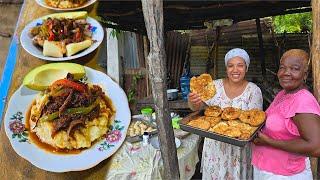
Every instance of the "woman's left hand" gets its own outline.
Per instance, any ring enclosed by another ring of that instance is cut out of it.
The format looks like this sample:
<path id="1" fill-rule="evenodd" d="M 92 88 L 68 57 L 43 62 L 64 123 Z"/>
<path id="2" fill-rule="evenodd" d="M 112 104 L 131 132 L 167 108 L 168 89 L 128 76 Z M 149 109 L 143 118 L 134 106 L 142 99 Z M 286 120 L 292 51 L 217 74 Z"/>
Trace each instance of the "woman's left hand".
<path id="1" fill-rule="evenodd" d="M 269 143 L 271 139 L 271 138 L 261 132 L 258 132 L 258 134 L 257 138 L 254 139 L 253 143 L 256 145 L 268 145 L 271 143 Z"/>

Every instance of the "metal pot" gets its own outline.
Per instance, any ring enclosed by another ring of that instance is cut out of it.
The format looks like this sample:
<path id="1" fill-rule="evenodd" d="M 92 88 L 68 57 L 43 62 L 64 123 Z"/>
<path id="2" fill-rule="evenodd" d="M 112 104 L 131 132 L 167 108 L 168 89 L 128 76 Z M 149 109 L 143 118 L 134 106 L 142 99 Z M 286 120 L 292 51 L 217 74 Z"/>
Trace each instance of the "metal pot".
<path id="1" fill-rule="evenodd" d="M 167 89 L 167 96 L 168 100 L 177 100 L 178 96 L 178 89 Z"/>

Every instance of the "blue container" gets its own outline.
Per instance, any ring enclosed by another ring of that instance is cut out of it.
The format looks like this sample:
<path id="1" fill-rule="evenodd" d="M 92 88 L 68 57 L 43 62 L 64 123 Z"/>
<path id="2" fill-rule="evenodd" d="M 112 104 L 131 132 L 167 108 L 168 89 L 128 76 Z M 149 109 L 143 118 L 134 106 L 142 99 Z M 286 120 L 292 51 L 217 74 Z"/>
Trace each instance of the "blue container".
<path id="1" fill-rule="evenodd" d="M 188 99 L 188 95 L 190 91 L 190 77 L 186 74 L 184 74 L 180 79 L 180 85 L 182 94 L 183 100 L 187 101 Z"/>

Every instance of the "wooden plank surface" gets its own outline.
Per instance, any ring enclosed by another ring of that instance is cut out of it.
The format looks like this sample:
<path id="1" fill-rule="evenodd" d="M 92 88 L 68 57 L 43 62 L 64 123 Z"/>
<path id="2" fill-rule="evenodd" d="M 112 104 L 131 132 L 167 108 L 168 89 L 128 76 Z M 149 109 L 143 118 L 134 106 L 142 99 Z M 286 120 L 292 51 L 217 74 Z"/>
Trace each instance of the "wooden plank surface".
<path id="1" fill-rule="evenodd" d="M 0 140 L 1 144 L 0 149 L 0 172 L 1 178 L 10 179 L 81 179 L 104 179 L 108 168 L 107 159 L 91 169 L 79 172 L 57 173 L 53 173 L 42 170 L 34 166 L 30 163 L 22 158 L 13 150 L 7 137 L 6 136 L 2 123 L 0 134 Z M 8 96 L 8 99 L 21 84 L 24 76 L 33 68 L 49 62 L 35 58 L 29 54 L 19 45 L 19 49 L 17 57 L 16 64 L 12 79 L 11 85 Z M 15 35 L 19 36 L 25 25 L 32 21 L 32 20 L 48 14 L 54 13 L 54 11 L 48 10 L 37 5 L 35 1 L 31 0 L 25 1 L 21 10 L 17 28 L 16 27 Z M 73 62 L 85 65 L 104 72 L 104 69 L 98 66 L 97 61 L 98 53 L 99 49 L 82 58 L 72 61 Z M 90 16 L 94 16 L 97 5 L 96 3 L 94 7 L 90 7 L 86 10 L 90 12 Z M 12 62 L 12 59 L 8 60 Z"/>
<path id="2" fill-rule="evenodd" d="M 0 15 L 0 21 L 2 24 L 0 27 L 0 42 L 1 46 L 0 53 L 0 74 L 2 74 L 2 72 L 7 55 L 10 44 L 12 34 L 14 33 L 15 28 L 19 13 L 21 6 L 20 4 L 0 4 L 0 12 L 1 12 L 6 15 Z"/>

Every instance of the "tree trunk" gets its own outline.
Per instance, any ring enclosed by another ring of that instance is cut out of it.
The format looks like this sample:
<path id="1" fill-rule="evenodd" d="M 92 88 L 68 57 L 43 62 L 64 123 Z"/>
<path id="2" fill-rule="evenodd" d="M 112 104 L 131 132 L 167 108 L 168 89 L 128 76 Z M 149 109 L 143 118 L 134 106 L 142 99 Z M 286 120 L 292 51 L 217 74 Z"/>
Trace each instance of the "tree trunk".
<path id="1" fill-rule="evenodd" d="M 150 43 L 150 51 L 148 57 L 149 70 L 155 108 L 157 116 L 156 120 L 159 133 L 160 146 L 161 154 L 163 160 L 164 170 L 164 179 L 171 179 L 169 180 L 179 179 L 179 168 L 178 164 L 177 153 L 175 145 L 174 135 L 171 123 L 166 92 L 166 58 L 164 42 L 163 23 L 163 0 L 141 0 L 147 33 Z"/>
<path id="2" fill-rule="evenodd" d="M 216 34 L 214 51 L 213 68 L 213 78 L 216 79 L 217 79 L 218 75 L 218 64 L 219 48 L 219 43 L 220 37 L 221 27 L 217 26 L 219 27 L 216 27 Z"/>
<path id="3" fill-rule="evenodd" d="M 266 73 L 265 58 L 265 54 L 264 50 L 262 34 L 260 20 L 258 17 L 256 20 L 257 31 L 259 43 L 260 58 L 261 68 L 263 80 L 266 80 Z"/>
<path id="4" fill-rule="evenodd" d="M 312 0 L 312 18 L 313 20 L 312 45 L 311 53 L 312 57 L 312 66 L 314 89 L 314 94 L 320 104 L 320 28 L 320 23 L 319 25 L 320 19 L 320 12 L 319 14 L 320 6 L 320 2 L 316 0 Z"/>
<path id="5" fill-rule="evenodd" d="M 312 60 L 312 64 L 313 82 L 313 86 L 314 94 L 319 104 L 320 102 L 320 28 L 320 12 L 319 14 L 320 8 L 320 1 L 316 0 L 312 0 L 312 12 L 313 28 L 311 56 Z M 316 175 L 313 177 L 317 178 L 316 174 L 320 175 L 320 169 L 318 165 L 317 169 L 317 173 L 313 174 Z"/>

